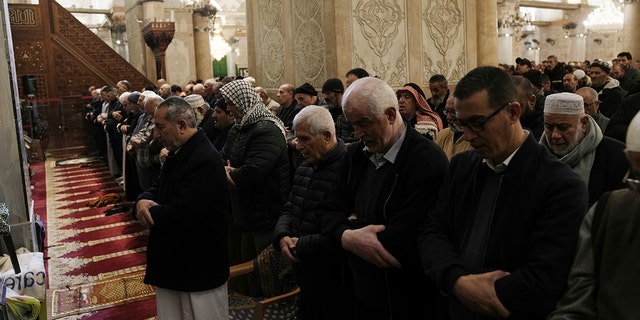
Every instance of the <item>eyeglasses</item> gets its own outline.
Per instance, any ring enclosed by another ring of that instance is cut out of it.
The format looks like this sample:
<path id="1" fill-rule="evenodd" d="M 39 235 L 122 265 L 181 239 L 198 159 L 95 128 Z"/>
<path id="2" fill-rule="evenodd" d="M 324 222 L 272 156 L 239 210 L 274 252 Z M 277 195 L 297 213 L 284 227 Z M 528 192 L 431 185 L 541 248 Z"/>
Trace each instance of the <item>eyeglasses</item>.
<path id="1" fill-rule="evenodd" d="M 451 121 L 449 121 L 462 130 L 466 128 L 470 130 L 475 133 L 480 133 L 484 131 L 486 123 L 493 117 L 506 107 L 512 103 L 510 102 L 503 105 L 485 118 L 483 119 L 474 119 L 466 121 L 457 118 Z"/>

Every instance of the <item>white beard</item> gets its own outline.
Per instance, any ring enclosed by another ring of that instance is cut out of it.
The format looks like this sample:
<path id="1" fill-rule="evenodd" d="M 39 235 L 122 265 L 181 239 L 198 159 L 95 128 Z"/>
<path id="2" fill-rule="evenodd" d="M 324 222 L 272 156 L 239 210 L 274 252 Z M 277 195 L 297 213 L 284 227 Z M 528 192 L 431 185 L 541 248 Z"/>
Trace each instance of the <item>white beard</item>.
<path id="1" fill-rule="evenodd" d="M 201 113 L 197 111 L 195 113 L 196 122 L 196 126 L 198 126 L 202 120 L 204 116 Z"/>
<path id="2" fill-rule="evenodd" d="M 431 99 L 431 103 L 434 105 L 431 107 L 434 107 L 441 104 L 444 100 L 444 97 L 437 98 L 433 97 Z"/>

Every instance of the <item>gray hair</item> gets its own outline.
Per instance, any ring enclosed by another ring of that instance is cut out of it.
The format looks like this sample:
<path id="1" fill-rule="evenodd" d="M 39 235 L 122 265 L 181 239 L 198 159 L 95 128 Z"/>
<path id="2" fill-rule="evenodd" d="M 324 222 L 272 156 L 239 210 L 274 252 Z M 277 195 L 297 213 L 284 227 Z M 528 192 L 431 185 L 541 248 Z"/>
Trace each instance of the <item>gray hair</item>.
<path id="1" fill-rule="evenodd" d="M 180 119 L 184 119 L 187 123 L 190 128 L 195 128 L 197 125 L 195 114 L 195 112 L 189 103 L 182 98 L 175 96 L 171 96 L 159 104 L 156 108 L 156 110 L 163 108 L 168 108 L 166 116 L 166 120 L 172 123 L 177 123 Z M 150 99 L 154 99 L 154 97 Z"/>
<path id="2" fill-rule="evenodd" d="M 294 129 L 301 123 L 307 121 L 309 125 L 309 130 L 311 134 L 316 135 L 321 133 L 327 130 L 335 137 L 335 124 L 333 120 L 332 116 L 328 109 L 322 106 L 313 105 L 309 105 L 309 106 L 302 108 L 293 120 L 293 125 Z"/>
<path id="3" fill-rule="evenodd" d="M 146 104 L 151 103 L 155 103 L 156 107 L 156 109 L 158 105 L 164 101 L 164 100 L 161 96 L 154 94 L 153 95 L 149 95 L 143 102 L 143 105 L 146 106 Z"/>
<path id="4" fill-rule="evenodd" d="M 362 103 L 366 103 L 370 114 L 378 117 L 384 114 L 384 111 L 389 107 L 394 107 L 398 111 L 399 109 L 398 100 L 394 91 L 385 81 L 375 77 L 365 77 L 356 80 L 348 87 L 343 96 L 342 105 L 343 109 L 347 104 Z"/>

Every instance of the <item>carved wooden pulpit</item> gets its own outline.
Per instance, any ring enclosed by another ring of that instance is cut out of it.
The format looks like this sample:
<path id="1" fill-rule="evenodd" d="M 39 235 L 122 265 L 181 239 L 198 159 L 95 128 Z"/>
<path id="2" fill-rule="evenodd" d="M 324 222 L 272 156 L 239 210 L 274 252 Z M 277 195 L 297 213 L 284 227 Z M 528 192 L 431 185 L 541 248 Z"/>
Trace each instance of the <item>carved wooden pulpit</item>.
<path id="1" fill-rule="evenodd" d="M 143 26 L 142 31 L 146 44 L 152 49 L 155 55 L 157 79 L 166 78 L 165 52 L 168 46 L 171 42 L 173 38 L 175 30 L 175 22 L 161 22 L 151 21 Z"/>

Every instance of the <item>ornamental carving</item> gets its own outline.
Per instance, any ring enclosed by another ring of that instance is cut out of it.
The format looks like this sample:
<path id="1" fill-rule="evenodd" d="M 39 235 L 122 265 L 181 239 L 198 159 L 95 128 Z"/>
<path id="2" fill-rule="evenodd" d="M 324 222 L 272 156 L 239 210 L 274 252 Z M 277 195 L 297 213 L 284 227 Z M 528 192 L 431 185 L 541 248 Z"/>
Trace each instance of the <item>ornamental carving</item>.
<path id="1" fill-rule="evenodd" d="M 314 20 L 301 23 L 296 33 L 295 40 L 296 38 L 294 52 L 296 64 L 296 75 L 300 83 L 305 82 L 310 82 L 314 84 L 323 79 L 319 79 L 324 73 L 325 57 L 326 47 L 324 37 L 321 26 Z"/>
<path id="2" fill-rule="evenodd" d="M 375 74 L 376 74 L 385 80 L 387 72 L 390 68 L 389 64 L 385 63 L 383 59 L 387 54 L 398 34 L 400 25 L 404 17 L 401 9 L 396 1 L 372 0 L 358 2 L 354 10 L 354 18 L 360 26 L 360 31 L 370 47 L 378 58 L 378 61 L 373 63 L 372 67 Z"/>
<path id="3" fill-rule="evenodd" d="M 13 7 L 8 9 L 10 24 L 13 26 L 39 26 L 39 8 L 35 7 L 27 8 Z"/>
<path id="4" fill-rule="evenodd" d="M 323 21 L 322 10 L 322 2 L 314 0 L 294 1 L 294 12 L 297 18 L 297 23 L 296 31 L 293 37 L 295 39 L 294 54 L 296 83 L 308 82 L 315 86 L 320 86 L 325 79 L 326 44 L 322 27 L 320 21 Z"/>
<path id="5" fill-rule="evenodd" d="M 22 70 L 27 73 L 43 73 L 45 69 L 45 55 L 42 42 L 38 41 L 32 42 L 18 42 L 13 44 L 16 65 L 16 69 Z"/>
<path id="6" fill-rule="evenodd" d="M 462 14 L 455 0 L 430 0 L 423 14 L 423 19 L 430 36 L 441 55 L 445 56 L 452 47 L 462 27 Z"/>
<path id="7" fill-rule="evenodd" d="M 263 0 L 258 3 L 259 10 L 258 14 L 260 18 L 260 20 L 263 24 L 263 28 L 268 31 L 272 29 L 277 28 L 282 19 L 282 0 Z"/>
<path id="8" fill-rule="evenodd" d="M 284 39 L 279 29 L 273 29 L 266 32 L 261 45 L 261 50 L 260 52 L 263 63 L 262 68 L 266 77 L 270 83 L 271 86 L 278 86 L 280 81 L 283 77 L 284 71 L 285 53 L 283 45 Z"/>
<path id="9" fill-rule="evenodd" d="M 314 0 L 295 0 L 294 5 L 294 11 L 297 17 L 302 21 L 314 19 L 318 19 L 320 12 L 321 5 L 318 1 Z"/>
<path id="10" fill-rule="evenodd" d="M 264 75 L 264 85 L 268 87 L 278 87 L 284 76 L 286 55 L 284 45 L 284 38 L 282 28 L 283 5 L 282 0 L 260 0 L 258 4 L 261 28 L 256 28 L 256 31 L 261 40 L 259 52 L 261 60 L 261 65 L 257 66 Z"/>
<path id="11" fill-rule="evenodd" d="M 442 74 L 451 82 L 457 81 L 464 75 L 465 69 L 466 57 L 464 47 L 465 40 L 464 35 L 464 11 L 460 8 L 464 8 L 464 1 L 458 0 L 428 0 L 422 12 L 422 32 L 430 36 L 424 40 L 423 47 L 423 72 L 424 76 L 423 83 L 427 84 L 429 77 L 435 74 Z"/>

